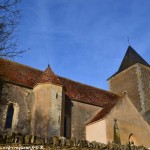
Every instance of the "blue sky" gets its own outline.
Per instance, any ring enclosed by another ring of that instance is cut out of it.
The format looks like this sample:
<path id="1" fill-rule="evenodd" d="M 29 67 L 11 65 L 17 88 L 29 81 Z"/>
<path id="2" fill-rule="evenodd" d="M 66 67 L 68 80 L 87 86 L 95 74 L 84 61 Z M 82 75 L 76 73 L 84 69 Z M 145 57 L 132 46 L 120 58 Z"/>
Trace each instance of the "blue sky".
<path id="1" fill-rule="evenodd" d="M 26 53 L 22 54 L 22 57 L 17 57 L 13 60 L 41 70 L 45 70 L 45 69 L 49 63 L 54 72 L 58 75 L 69 78 L 73 80 L 108 90 L 107 78 L 117 71 L 129 44 L 128 43 L 127 37 L 129 37 L 131 46 L 150 64 L 150 57 L 149 53 L 150 47 L 150 1 L 148 0 L 27 0 L 22 0 L 19 7 L 22 11 L 21 13 L 22 17 L 20 21 L 18 36 L 19 40 L 19 49 L 29 49 Z"/>

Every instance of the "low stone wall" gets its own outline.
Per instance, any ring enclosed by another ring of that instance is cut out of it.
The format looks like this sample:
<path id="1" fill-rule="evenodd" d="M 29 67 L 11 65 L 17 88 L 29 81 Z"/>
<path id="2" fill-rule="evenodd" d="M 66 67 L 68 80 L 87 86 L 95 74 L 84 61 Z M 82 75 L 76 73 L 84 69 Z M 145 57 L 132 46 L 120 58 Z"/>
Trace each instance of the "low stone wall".
<path id="1" fill-rule="evenodd" d="M 0 150 L 12 150 L 10 149 L 20 150 L 24 149 L 24 150 L 28 149 L 32 150 L 36 149 L 41 150 L 43 149 L 48 150 L 149 150 L 143 146 L 136 146 L 132 143 L 130 146 L 129 144 L 123 145 L 118 145 L 114 143 L 108 143 L 107 145 L 102 143 L 94 142 L 96 141 L 90 142 L 89 142 L 85 140 L 80 140 L 76 141 L 76 138 L 67 139 L 64 137 L 59 137 L 55 136 L 55 137 L 44 138 L 36 137 L 32 135 L 24 135 L 12 133 L 13 134 L 5 134 L 0 136 Z"/>

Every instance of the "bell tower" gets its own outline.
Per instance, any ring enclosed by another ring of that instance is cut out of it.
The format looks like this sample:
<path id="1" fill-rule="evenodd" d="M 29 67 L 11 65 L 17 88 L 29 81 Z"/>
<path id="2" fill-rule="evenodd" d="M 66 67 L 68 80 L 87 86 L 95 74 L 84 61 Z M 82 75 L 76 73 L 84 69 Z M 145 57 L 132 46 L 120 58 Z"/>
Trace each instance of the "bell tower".
<path id="1" fill-rule="evenodd" d="M 141 114 L 143 114 L 149 110 L 150 110 L 150 67 L 148 63 L 130 46 L 127 49 L 126 53 L 120 66 L 117 72 L 108 79 L 109 85 L 109 89 L 110 91 L 120 95 L 121 94 L 124 92 L 126 92 L 133 103 Z"/>
<path id="2" fill-rule="evenodd" d="M 64 115 L 64 104 L 63 87 L 60 81 L 56 75 L 54 73 L 50 67 L 49 65 L 46 70 L 42 73 L 40 77 L 38 78 L 37 83 L 34 87 L 33 91 L 34 95 L 34 102 L 31 115 L 31 126 L 33 134 L 37 136 L 43 137 L 47 137 L 58 136 L 63 135 Z"/>

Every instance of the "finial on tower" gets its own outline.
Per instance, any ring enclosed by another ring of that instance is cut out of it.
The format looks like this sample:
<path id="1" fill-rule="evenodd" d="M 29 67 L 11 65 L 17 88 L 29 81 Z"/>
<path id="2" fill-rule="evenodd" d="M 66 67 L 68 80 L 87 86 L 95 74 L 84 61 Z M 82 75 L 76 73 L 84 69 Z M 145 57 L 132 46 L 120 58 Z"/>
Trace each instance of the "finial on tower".
<path id="1" fill-rule="evenodd" d="M 130 47 L 130 40 L 128 36 L 127 38 L 128 42 L 128 43 Z"/>

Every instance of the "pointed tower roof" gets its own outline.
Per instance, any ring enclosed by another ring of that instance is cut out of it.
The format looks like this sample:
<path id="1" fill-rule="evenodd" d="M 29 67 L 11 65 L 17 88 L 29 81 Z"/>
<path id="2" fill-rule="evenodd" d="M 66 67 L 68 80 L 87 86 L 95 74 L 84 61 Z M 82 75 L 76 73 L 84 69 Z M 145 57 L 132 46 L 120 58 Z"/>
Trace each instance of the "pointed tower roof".
<path id="1" fill-rule="evenodd" d="M 133 65 L 137 63 L 139 63 L 145 66 L 150 67 L 150 66 L 137 52 L 129 45 L 126 52 L 121 64 L 117 72 L 109 78 L 109 79 L 119 73 Z"/>
<path id="2" fill-rule="evenodd" d="M 137 63 L 139 63 L 149 67 L 149 65 L 136 51 L 130 46 L 129 46 L 124 57 L 122 62 L 118 70 L 118 73 L 124 70 Z"/>
<path id="3" fill-rule="evenodd" d="M 61 81 L 60 81 L 56 75 L 55 75 L 50 66 L 49 64 L 48 66 L 44 72 L 43 72 L 39 78 L 38 77 L 37 83 L 47 83 L 48 82 L 60 85 L 62 85 Z"/>

